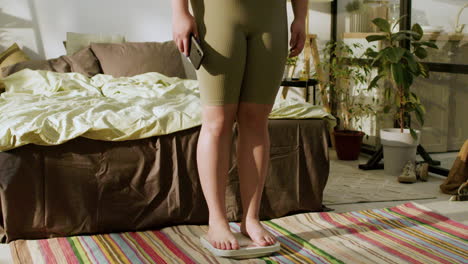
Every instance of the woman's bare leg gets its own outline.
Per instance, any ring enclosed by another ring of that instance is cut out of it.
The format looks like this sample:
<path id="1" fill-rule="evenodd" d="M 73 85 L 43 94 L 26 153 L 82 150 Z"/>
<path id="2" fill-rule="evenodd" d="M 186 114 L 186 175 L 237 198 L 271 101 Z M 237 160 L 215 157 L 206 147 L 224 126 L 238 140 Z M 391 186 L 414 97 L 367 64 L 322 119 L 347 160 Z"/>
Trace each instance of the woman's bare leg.
<path id="1" fill-rule="evenodd" d="M 269 166 L 270 146 L 270 142 L 268 128 L 268 116 L 271 111 L 273 105 L 240 102 L 237 117 L 239 136 L 237 140 L 237 161 L 243 210 L 243 219 L 241 225 L 241 230 L 243 234 L 249 236 L 255 242 L 260 245 L 265 246 L 274 244 L 276 241 L 275 237 L 263 227 L 259 219 L 259 212 L 262 193 Z"/>
<path id="2" fill-rule="evenodd" d="M 209 224 L 208 239 L 213 246 L 219 249 L 239 249 L 238 243 L 231 231 L 229 225 L 226 215 L 225 200 L 225 196 L 229 164 L 229 156 L 231 152 L 232 129 L 237 109 L 237 104 L 228 104 L 220 106 L 203 106 L 202 115 L 202 125 L 198 141 L 197 152 L 197 163 L 201 185 L 209 210 Z"/>

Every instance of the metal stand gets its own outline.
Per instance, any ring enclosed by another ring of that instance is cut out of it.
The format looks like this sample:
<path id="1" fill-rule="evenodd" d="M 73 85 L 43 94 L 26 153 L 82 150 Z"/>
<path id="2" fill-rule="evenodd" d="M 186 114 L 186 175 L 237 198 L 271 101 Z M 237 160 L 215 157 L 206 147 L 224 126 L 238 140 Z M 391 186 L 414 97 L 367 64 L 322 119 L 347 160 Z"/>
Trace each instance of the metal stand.
<path id="1" fill-rule="evenodd" d="M 433 160 L 430 156 L 422 146 L 423 145 L 417 145 L 417 152 L 423 159 L 423 160 L 429 164 L 429 171 L 436 174 L 443 176 L 448 176 L 449 170 L 444 168 L 438 167 L 441 164 L 440 161 Z M 379 162 L 383 159 L 383 148 L 381 145 L 374 153 L 371 157 L 366 164 L 359 164 L 359 168 L 363 170 L 370 170 L 383 169 L 385 164 Z"/>
<path id="2" fill-rule="evenodd" d="M 313 88 L 313 103 L 315 106 L 316 102 L 316 85 L 318 84 L 318 80 L 314 79 L 302 80 L 297 79 L 299 78 L 293 78 L 289 80 L 283 80 L 281 84 L 281 86 L 290 87 L 304 88 L 306 89 L 305 94 L 305 101 L 309 103 L 309 90 L 308 88 L 312 86 Z"/>

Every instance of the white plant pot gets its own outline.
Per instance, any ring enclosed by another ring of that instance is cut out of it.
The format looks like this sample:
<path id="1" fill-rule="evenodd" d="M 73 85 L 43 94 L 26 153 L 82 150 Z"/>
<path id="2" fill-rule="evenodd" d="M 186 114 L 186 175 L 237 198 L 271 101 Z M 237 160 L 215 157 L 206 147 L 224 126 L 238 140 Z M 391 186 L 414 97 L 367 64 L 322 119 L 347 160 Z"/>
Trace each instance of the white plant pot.
<path id="1" fill-rule="evenodd" d="M 412 137 L 409 129 L 404 129 L 402 134 L 400 131 L 400 128 L 388 128 L 384 129 L 380 129 L 380 133 L 381 143 L 383 145 L 384 167 L 385 174 L 399 176 L 402 172 L 405 165 L 408 160 L 415 161 L 416 155 L 417 147 L 420 141 L 420 130 L 415 130 L 417 135 L 417 139 L 415 141 Z"/>

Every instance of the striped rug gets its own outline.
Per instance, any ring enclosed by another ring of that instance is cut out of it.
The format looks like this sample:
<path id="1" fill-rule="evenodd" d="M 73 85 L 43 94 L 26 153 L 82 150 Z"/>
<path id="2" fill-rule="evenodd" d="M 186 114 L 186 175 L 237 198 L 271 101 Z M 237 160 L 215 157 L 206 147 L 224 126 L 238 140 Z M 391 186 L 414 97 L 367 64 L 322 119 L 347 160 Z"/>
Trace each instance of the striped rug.
<path id="1" fill-rule="evenodd" d="M 14 259 L 18 263 L 100 263 L 246 263 L 423 263 L 468 263 L 468 226 L 458 223 L 415 203 L 407 203 L 396 207 L 343 213 L 304 213 L 263 222 L 266 227 L 276 235 L 282 246 L 281 251 L 268 257 L 238 261 L 214 257 L 199 244 L 199 236 L 207 232 L 207 226 L 187 225 L 170 227 L 155 231 L 118 233 L 90 236 L 80 236 L 39 240 L 21 240 L 10 243 Z M 239 231 L 239 223 L 231 223 L 231 228 L 235 231 Z"/>

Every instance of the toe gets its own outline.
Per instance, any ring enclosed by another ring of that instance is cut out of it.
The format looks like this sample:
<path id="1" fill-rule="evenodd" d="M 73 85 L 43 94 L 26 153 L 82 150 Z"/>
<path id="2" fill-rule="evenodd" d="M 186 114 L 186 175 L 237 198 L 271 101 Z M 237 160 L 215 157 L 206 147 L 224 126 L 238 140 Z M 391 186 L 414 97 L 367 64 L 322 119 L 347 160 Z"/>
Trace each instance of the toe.
<path id="1" fill-rule="evenodd" d="M 260 245 L 262 246 L 266 246 L 268 244 L 266 240 L 263 238 L 261 238 L 259 242 Z"/>
<path id="2" fill-rule="evenodd" d="M 230 242 L 228 241 L 225 242 L 226 248 L 226 250 L 232 250 L 232 247 Z"/>
<path id="3" fill-rule="evenodd" d="M 235 240 L 231 240 L 231 246 L 233 250 L 235 250 L 239 249 L 239 246 L 237 241 Z"/>
<path id="4" fill-rule="evenodd" d="M 271 238 L 273 244 L 277 243 L 277 239 L 274 237 Z"/>
<path id="5" fill-rule="evenodd" d="M 226 246 L 225 242 L 221 242 L 221 246 L 222 244 L 221 249 L 226 250 Z"/>
<path id="6" fill-rule="evenodd" d="M 270 241 L 270 245 L 274 245 L 276 242 L 275 238 L 271 237 L 269 237 Z"/>

